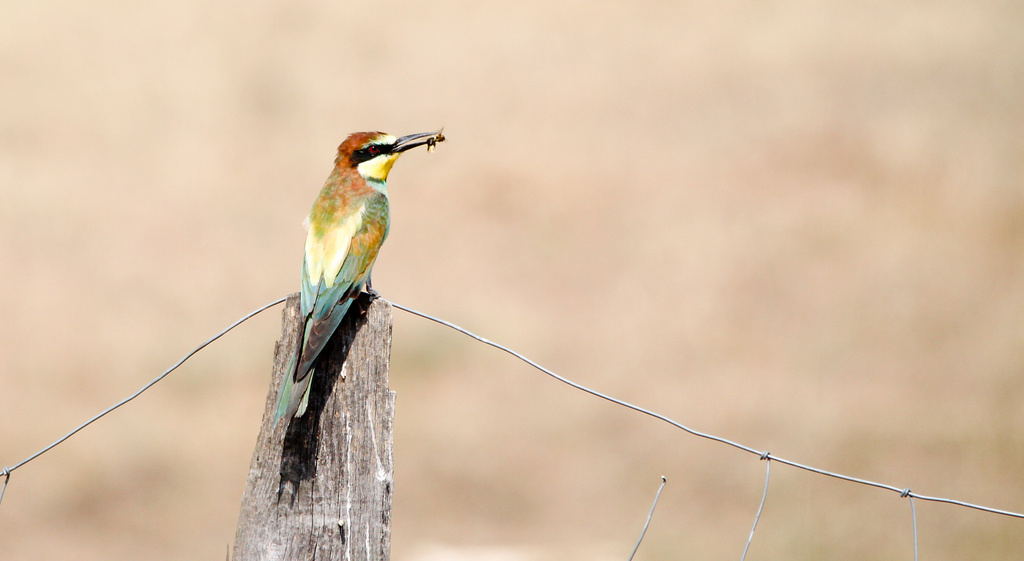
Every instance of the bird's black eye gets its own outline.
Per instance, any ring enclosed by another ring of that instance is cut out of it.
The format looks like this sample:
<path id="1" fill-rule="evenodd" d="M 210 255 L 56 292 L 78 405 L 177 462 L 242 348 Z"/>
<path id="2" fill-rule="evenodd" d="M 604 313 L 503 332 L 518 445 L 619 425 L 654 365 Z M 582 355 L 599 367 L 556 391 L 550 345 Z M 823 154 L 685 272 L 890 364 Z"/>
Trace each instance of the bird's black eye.
<path id="1" fill-rule="evenodd" d="M 367 151 L 370 156 L 375 156 L 380 154 L 381 150 L 380 146 L 376 145 L 371 145 L 367 147 Z"/>

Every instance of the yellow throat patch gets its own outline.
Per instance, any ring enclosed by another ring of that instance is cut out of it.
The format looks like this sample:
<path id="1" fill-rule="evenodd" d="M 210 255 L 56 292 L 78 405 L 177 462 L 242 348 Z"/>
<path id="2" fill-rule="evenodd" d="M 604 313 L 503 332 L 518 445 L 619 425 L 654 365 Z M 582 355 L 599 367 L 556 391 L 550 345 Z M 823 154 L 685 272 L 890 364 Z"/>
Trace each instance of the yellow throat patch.
<path id="1" fill-rule="evenodd" d="M 391 169 L 395 162 L 402 153 L 394 153 L 379 156 L 358 164 L 357 169 L 361 176 L 365 179 L 380 182 L 385 182 Z"/>

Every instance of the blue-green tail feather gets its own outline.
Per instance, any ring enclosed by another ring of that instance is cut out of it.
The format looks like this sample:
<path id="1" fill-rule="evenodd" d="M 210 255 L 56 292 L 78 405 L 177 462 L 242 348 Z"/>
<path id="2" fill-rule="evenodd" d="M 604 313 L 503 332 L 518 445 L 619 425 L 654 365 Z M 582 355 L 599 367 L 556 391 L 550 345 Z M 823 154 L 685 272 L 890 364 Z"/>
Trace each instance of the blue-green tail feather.
<path id="1" fill-rule="evenodd" d="M 282 417 L 303 416 L 308 402 L 309 390 L 314 373 L 316 361 L 321 352 L 335 332 L 351 306 L 353 297 L 343 299 L 334 306 L 315 309 L 306 319 L 301 344 L 292 354 L 282 381 L 275 410 L 275 425 Z"/>

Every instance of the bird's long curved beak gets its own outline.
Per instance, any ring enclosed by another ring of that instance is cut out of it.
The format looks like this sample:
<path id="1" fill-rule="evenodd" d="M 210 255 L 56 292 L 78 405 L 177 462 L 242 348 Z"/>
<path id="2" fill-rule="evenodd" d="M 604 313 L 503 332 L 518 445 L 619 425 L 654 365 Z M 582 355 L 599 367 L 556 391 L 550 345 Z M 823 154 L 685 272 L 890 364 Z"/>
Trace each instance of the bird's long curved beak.
<path id="1" fill-rule="evenodd" d="M 438 142 L 442 142 L 444 138 L 442 134 L 443 129 L 433 132 L 412 134 L 398 138 L 395 143 L 392 149 L 392 153 L 399 153 L 426 144 L 434 144 Z"/>

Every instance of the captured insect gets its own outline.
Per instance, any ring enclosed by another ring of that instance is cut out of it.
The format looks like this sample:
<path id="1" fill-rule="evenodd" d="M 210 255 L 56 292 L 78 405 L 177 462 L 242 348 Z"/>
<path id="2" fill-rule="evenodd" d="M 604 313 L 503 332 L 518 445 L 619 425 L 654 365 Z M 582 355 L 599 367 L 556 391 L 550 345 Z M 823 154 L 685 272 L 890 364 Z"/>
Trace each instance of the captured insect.
<path id="1" fill-rule="evenodd" d="M 446 140 L 442 132 L 438 132 L 436 135 L 428 139 L 426 143 L 428 152 L 433 152 L 437 144 Z"/>

